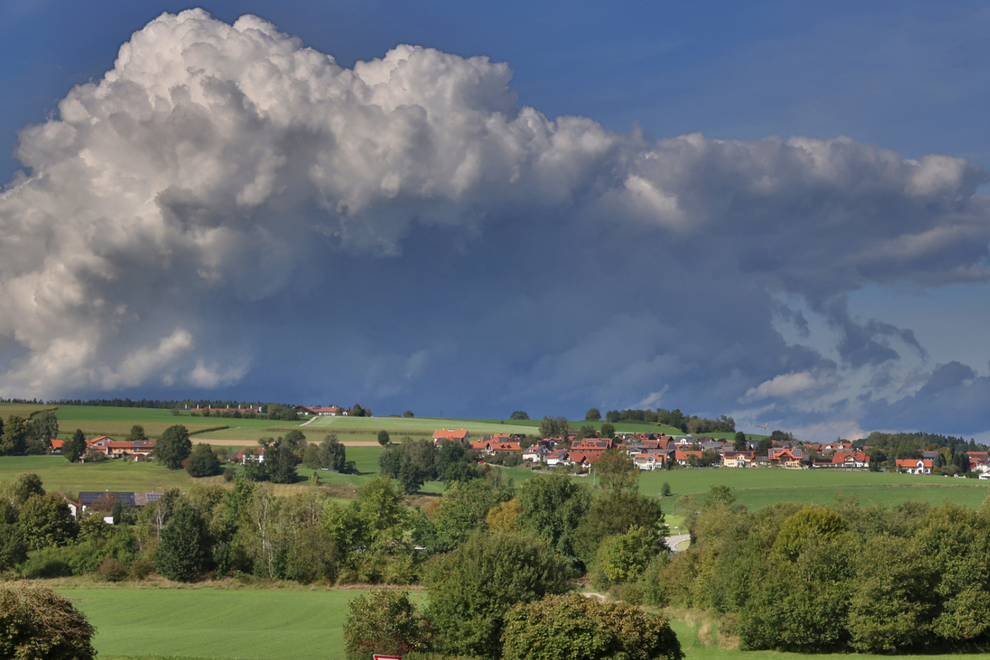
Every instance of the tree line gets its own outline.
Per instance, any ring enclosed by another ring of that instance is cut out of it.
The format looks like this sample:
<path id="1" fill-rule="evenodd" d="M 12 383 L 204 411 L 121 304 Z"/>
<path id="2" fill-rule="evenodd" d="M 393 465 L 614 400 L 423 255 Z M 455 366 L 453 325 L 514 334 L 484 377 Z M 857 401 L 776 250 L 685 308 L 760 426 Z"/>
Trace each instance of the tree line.
<path id="1" fill-rule="evenodd" d="M 947 503 L 937 507 L 912 502 L 890 508 L 860 507 L 852 495 L 830 506 L 778 503 L 751 513 L 734 504 L 734 497 L 726 487 L 715 487 L 687 520 L 694 542 L 689 550 L 678 555 L 658 574 L 658 583 L 673 604 L 710 610 L 720 618 L 720 630 L 738 637 L 743 648 L 806 652 L 838 652 L 899 653 L 973 649 L 990 642 L 990 539 L 990 499 L 978 512 Z"/>

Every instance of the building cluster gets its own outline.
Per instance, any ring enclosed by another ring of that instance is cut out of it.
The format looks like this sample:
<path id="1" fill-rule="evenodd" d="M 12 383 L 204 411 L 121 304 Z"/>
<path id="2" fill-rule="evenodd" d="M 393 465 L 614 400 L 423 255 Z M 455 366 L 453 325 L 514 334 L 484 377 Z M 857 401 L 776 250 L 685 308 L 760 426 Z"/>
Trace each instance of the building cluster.
<path id="1" fill-rule="evenodd" d="M 792 469 L 831 469 L 868 470 L 872 460 L 863 448 L 854 448 L 851 442 L 805 443 L 795 440 L 774 441 L 764 455 L 758 453 L 758 441 L 748 440 L 745 450 L 738 450 L 734 441 L 702 436 L 671 436 L 660 433 L 619 433 L 616 439 L 591 437 L 579 439 L 574 432 L 564 437 L 548 437 L 522 449 L 523 434 L 501 434 L 485 437 L 479 441 L 471 440 L 468 430 L 436 430 L 433 437 L 435 443 L 445 440 L 455 441 L 489 456 L 507 452 L 520 452 L 522 460 L 551 467 L 561 466 L 589 468 L 609 449 L 617 448 L 629 453 L 638 468 L 647 472 L 675 465 L 682 467 L 706 466 L 728 468 L 777 467 Z M 932 474 L 940 456 L 939 452 L 921 452 L 921 459 L 896 459 L 897 470 L 909 474 Z M 990 457 L 987 452 L 968 452 L 970 471 L 981 473 L 981 478 L 990 479 Z"/>
<path id="2" fill-rule="evenodd" d="M 107 436 L 101 436 L 86 440 L 87 454 L 90 450 L 105 454 L 109 458 L 118 458 L 138 460 L 146 460 L 153 451 L 156 443 L 154 440 L 132 441 L 119 441 Z M 52 438 L 51 445 L 53 454 L 61 454 L 67 440 Z M 80 461 L 84 461 L 86 457 L 80 457 Z"/>

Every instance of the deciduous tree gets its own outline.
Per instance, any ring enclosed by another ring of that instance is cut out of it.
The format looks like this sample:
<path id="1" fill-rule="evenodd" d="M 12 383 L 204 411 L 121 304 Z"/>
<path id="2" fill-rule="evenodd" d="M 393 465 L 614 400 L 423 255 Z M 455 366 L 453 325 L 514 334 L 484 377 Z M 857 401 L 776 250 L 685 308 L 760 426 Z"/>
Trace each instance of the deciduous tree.
<path id="1" fill-rule="evenodd" d="M 95 630 L 82 613 L 75 609 L 68 599 L 48 589 L 40 588 L 11 589 L 4 588 L 0 590 L 0 657 L 21 660 L 91 660 L 96 657 L 96 651 L 90 642 Z"/>
<path id="2" fill-rule="evenodd" d="M 171 580 L 187 582 L 194 580 L 210 566 L 212 555 L 212 542 L 206 522 L 198 510 L 185 503 L 179 503 L 168 523 L 161 532 L 161 538 L 154 555 L 155 566 L 159 573 Z"/>
<path id="3" fill-rule="evenodd" d="M 676 636 L 663 616 L 646 612 L 638 607 L 623 603 L 604 603 L 576 594 L 564 596 L 549 596 L 539 601 L 514 607 L 506 617 L 503 652 L 503 660 L 612 660 L 618 658 L 625 660 L 681 660 L 684 656 Z"/>
<path id="4" fill-rule="evenodd" d="M 187 428 L 182 425 L 174 425 L 167 428 L 159 438 L 153 451 L 153 456 L 170 470 L 177 470 L 182 468 L 182 463 L 190 454 L 192 450 L 192 445 Z"/>

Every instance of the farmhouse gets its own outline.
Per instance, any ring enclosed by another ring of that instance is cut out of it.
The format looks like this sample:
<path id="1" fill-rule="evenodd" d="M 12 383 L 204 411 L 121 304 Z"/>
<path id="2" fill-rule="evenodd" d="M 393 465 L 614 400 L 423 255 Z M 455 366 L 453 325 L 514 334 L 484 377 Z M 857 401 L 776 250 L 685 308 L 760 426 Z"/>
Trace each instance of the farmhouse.
<path id="1" fill-rule="evenodd" d="M 896 464 L 897 468 L 910 474 L 921 475 L 927 475 L 932 473 L 932 461 L 929 459 L 896 459 Z"/>
<path id="2" fill-rule="evenodd" d="M 100 491 L 95 492 L 80 492 L 77 501 L 66 500 L 77 519 L 82 513 L 92 509 L 110 511 L 115 501 L 120 501 L 123 505 L 134 508 L 141 508 L 152 502 L 159 500 L 163 494 L 155 492 L 149 493 Z"/>
<path id="3" fill-rule="evenodd" d="M 725 451 L 722 456 L 722 466 L 729 468 L 745 468 L 753 465 L 755 457 L 755 451 Z"/>

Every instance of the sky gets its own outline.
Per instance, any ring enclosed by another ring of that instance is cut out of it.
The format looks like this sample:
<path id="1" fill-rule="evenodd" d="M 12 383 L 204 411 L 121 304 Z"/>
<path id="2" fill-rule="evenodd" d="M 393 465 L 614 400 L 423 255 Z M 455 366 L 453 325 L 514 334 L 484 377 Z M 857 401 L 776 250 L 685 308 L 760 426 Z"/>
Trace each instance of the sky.
<path id="1" fill-rule="evenodd" d="M 581 419 L 587 409 L 663 408 L 712 417 L 731 415 L 745 432 L 780 428 L 812 441 L 862 437 L 871 431 L 921 431 L 990 439 L 990 135 L 985 129 L 990 97 L 990 9 L 978 2 L 611 2 L 208 2 L 196 7 L 178 3 L 0 0 L 0 143 L 9 154 L 0 167 L 0 397 L 209 398 L 370 407 L 377 416 L 411 410 L 418 416 L 504 418 L 514 411 Z"/>

